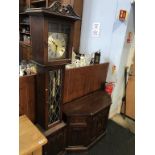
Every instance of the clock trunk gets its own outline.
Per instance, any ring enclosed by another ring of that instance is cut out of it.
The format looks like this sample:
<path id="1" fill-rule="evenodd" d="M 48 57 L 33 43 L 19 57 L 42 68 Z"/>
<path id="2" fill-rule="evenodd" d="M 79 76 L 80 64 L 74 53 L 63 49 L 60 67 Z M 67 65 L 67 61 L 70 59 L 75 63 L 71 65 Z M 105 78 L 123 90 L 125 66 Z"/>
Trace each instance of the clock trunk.
<path id="1" fill-rule="evenodd" d="M 61 109 L 63 94 L 63 88 L 64 78 L 63 80 L 65 67 L 64 65 L 60 66 L 50 66 L 48 67 L 37 64 L 37 79 L 36 77 L 37 85 L 37 112 L 36 110 L 37 116 L 37 123 L 42 127 L 45 129 L 48 129 L 54 126 L 62 121 L 62 116 Z"/>

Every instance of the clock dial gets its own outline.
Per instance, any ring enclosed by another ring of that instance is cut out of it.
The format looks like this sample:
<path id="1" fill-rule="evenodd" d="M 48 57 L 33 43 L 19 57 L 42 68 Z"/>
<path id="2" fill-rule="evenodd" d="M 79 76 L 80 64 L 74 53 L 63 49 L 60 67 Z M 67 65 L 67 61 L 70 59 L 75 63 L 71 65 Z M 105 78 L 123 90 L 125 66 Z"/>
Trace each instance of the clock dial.
<path id="1" fill-rule="evenodd" d="M 63 33 L 61 33 L 49 32 L 48 43 L 48 60 L 51 60 L 57 58 L 65 58 L 66 49 L 67 41 L 67 34 Z"/>

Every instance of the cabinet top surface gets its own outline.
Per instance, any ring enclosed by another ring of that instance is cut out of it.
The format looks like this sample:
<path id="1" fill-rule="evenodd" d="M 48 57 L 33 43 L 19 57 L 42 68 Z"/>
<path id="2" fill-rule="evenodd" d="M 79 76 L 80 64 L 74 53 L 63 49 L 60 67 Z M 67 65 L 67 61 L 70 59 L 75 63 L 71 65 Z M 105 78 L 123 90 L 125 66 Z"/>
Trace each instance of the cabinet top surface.
<path id="1" fill-rule="evenodd" d="M 90 94 L 75 100 L 67 103 L 65 104 L 64 104 L 63 108 L 63 112 L 67 115 L 93 115 L 98 112 L 111 105 L 111 98 L 106 92 L 102 91 L 98 91 L 94 92 Z"/>
<path id="2" fill-rule="evenodd" d="M 30 153 L 37 149 L 41 147 L 45 144 L 47 143 L 47 139 L 45 137 L 37 128 L 28 118 L 26 115 L 22 115 L 21 117 L 20 115 L 19 122 L 19 154 L 22 155 Z"/>

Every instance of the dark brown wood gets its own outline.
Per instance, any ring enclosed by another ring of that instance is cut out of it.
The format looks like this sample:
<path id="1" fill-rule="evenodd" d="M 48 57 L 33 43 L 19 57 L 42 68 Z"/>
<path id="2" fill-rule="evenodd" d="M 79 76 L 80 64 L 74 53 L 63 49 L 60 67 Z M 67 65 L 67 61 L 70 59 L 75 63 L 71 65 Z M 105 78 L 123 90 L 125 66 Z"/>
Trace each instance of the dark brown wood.
<path id="1" fill-rule="evenodd" d="M 101 91 L 97 91 L 85 96 L 70 102 L 63 105 L 63 109 L 64 115 L 66 118 L 67 123 L 68 127 L 67 136 L 67 146 L 66 150 L 71 151 L 87 150 L 90 146 L 91 146 L 100 138 L 105 134 L 106 127 L 108 118 L 109 110 L 111 103 L 111 98 L 106 92 L 99 90 Z"/>
<path id="2" fill-rule="evenodd" d="M 49 125 L 48 122 L 48 100 L 49 90 L 48 86 L 49 82 L 49 71 L 60 69 L 62 69 L 62 77 L 61 96 L 62 96 L 60 100 L 60 110 L 61 108 L 63 93 L 63 83 L 64 71 L 65 67 L 64 65 L 60 66 L 44 66 L 40 64 L 36 63 L 37 65 L 37 74 L 36 78 L 37 86 L 37 104 L 36 108 L 37 122 L 42 128 L 47 129 L 48 129 L 56 125 L 62 120 L 62 116 L 60 116 L 60 120 L 59 121 L 54 123 L 54 124 Z M 34 60 L 33 63 L 35 63 Z"/>
<path id="3" fill-rule="evenodd" d="M 81 28 L 82 20 L 80 20 L 78 21 L 76 21 L 74 25 L 73 41 L 74 52 L 75 51 L 77 53 L 79 53 L 80 40 L 81 32 Z M 81 18 L 82 19 L 83 7 L 83 0 L 74 0 L 73 7 L 74 10 Z"/>
<path id="4" fill-rule="evenodd" d="M 32 49 L 31 45 L 28 45 L 22 42 L 20 42 L 19 46 L 20 50 L 19 48 L 20 57 L 20 61 L 24 59 L 25 60 L 31 60 L 32 58 Z"/>
<path id="5" fill-rule="evenodd" d="M 74 24 L 73 37 L 73 44 L 74 50 L 77 54 L 79 52 L 80 40 L 81 30 L 81 26 L 82 20 L 78 20 L 80 21 L 76 21 Z M 82 18 L 83 6 L 83 0 L 61 0 L 62 4 L 66 5 L 70 4 L 73 8 L 76 13 Z"/>
<path id="6" fill-rule="evenodd" d="M 103 63 L 105 64 L 100 64 L 92 65 L 84 67 L 75 68 L 71 69 L 67 69 L 65 70 L 64 87 L 64 94 L 63 103 L 65 103 L 80 97 L 97 90 L 101 88 L 101 84 L 102 85 L 105 83 L 107 75 L 108 68 L 109 64 L 107 63 Z"/>
<path id="7" fill-rule="evenodd" d="M 31 19 L 30 22 L 31 20 L 30 26 L 31 24 L 32 45 L 32 50 L 33 60 L 41 64 L 48 65 L 61 65 L 66 64 L 71 62 L 71 55 L 73 43 L 72 41 L 73 35 L 73 26 L 74 21 L 81 19 L 78 17 L 70 6 L 62 7 L 61 3 L 57 1 L 53 3 L 52 4 L 49 8 L 44 9 L 46 8 L 29 9 L 25 12 L 30 15 Z M 66 58 L 62 59 L 56 59 L 50 62 L 48 60 L 48 21 L 56 23 L 59 25 L 60 24 L 68 24 L 68 25 L 70 28 L 69 37 L 69 41 L 67 45 L 67 47 L 66 54 L 67 52 Z M 62 12 L 59 11 L 59 9 L 62 9 Z M 69 11 L 64 11 L 64 9 L 66 9 Z"/>
<path id="8" fill-rule="evenodd" d="M 27 4 L 26 5 L 26 0 L 19 0 L 19 12 L 21 12 L 25 11 Z"/>
<path id="9" fill-rule="evenodd" d="M 31 18 L 31 27 L 32 43 L 32 59 L 40 63 L 44 63 L 44 57 L 45 59 L 44 52 L 44 35 L 48 35 L 46 34 L 44 34 L 44 27 L 45 25 L 43 17 L 39 16 L 39 17 L 34 16 L 32 17 Z"/>
<path id="10" fill-rule="evenodd" d="M 22 12 L 24 13 L 20 13 L 19 15 L 20 19 L 19 17 L 20 21 L 19 22 L 19 27 L 20 39 L 19 46 L 20 60 L 24 59 L 27 60 L 31 60 L 32 58 L 32 52 L 31 39 L 30 24 L 30 20 L 29 16 L 26 13 Z M 24 36 L 26 36 L 30 38 L 30 39 L 29 43 L 24 40 Z M 25 32 L 23 32 L 23 29 L 25 29 Z M 29 29 L 29 31 L 26 31 L 26 29 Z"/>
<path id="11" fill-rule="evenodd" d="M 110 100 L 110 96 L 106 93 L 105 94 L 104 90 L 99 90 L 101 91 L 97 91 L 90 93 L 90 94 L 83 97 L 77 99 L 73 101 L 69 102 L 65 104 L 64 103 L 63 109 L 64 113 L 68 115 L 94 115 L 103 109 L 109 106 L 109 104 L 111 104 Z"/>
<path id="12" fill-rule="evenodd" d="M 35 122 L 36 115 L 35 114 L 36 101 L 35 97 L 36 98 L 35 94 L 36 90 L 35 92 L 36 87 L 35 82 L 36 75 L 32 75 L 28 76 L 23 76 L 19 78 L 19 115 L 23 115 L 23 114 L 27 115 L 32 122 Z"/>
<path id="13" fill-rule="evenodd" d="M 36 124 L 37 126 L 40 130 L 46 137 L 48 139 L 48 143 L 43 147 L 43 155 L 52 155 L 50 154 L 54 155 L 63 154 L 65 152 L 66 142 L 67 127 L 66 123 L 62 122 L 61 122 L 55 126 L 54 127 L 47 130 L 43 129 L 40 125 Z"/>
<path id="14" fill-rule="evenodd" d="M 42 129 L 41 127 L 37 125 L 38 127 L 46 137 L 48 139 L 48 143 L 43 147 L 43 155 L 57 155 L 63 153 L 65 151 L 66 143 L 66 134 L 67 128 L 65 127 L 67 127 L 65 123 L 63 122 L 60 123 L 52 128 L 51 128 L 47 130 Z"/>

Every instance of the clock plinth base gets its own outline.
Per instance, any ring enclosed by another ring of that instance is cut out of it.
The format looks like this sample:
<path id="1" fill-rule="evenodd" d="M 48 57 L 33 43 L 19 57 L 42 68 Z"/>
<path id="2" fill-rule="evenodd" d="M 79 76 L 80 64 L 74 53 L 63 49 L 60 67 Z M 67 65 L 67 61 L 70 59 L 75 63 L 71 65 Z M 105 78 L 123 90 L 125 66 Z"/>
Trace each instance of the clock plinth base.
<path id="1" fill-rule="evenodd" d="M 47 130 L 43 130 L 39 125 L 37 125 L 40 130 L 41 130 L 48 140 L 48 142 L 43 148 L 43 155 L 56 155 L 61 153 L 65 151 L 66 143 L 66 124 L 63 122 L 60 123 L 53 127 Z"/>

